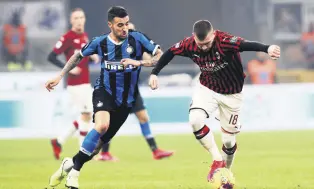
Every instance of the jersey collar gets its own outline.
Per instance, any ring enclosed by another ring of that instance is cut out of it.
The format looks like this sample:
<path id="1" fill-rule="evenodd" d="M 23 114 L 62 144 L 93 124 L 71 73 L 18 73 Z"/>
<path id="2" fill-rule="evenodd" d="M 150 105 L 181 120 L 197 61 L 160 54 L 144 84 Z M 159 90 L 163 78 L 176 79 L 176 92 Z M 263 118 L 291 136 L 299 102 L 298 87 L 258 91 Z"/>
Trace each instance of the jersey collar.
<path id="1" fill-rule="evenodd" d="M 125 40 L 118 42 L 118 43 L 111 38 L 109 34 L 108 36 L 108 38 L 113 44 L 117 45 L 121 45 Z"/>

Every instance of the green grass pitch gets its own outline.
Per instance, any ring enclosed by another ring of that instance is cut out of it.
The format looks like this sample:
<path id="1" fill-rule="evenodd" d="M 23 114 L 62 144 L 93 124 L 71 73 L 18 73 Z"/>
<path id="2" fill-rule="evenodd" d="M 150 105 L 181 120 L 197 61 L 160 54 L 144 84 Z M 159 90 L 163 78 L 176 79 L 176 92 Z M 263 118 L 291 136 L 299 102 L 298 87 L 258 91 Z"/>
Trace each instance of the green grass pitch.
<path id="1" fill-rule="evenodd" d="M 176 150 L 175 155 L 171 158 L 159 161 L 153 160 L 151 152 L 141 136 L 118 136 L 112 142 L 112 153 L 119 157 L 120 161 L 116 163 L 92 161 L 86 164 L 81 173 L 80 182 L 81 189 L 210 189 L 206 179 L 211 161 L 211 157 L 198 143 L 192 135 L 161 135 L 156 137 L 158 143 L 161 148 Z M 238 149 L 232 170 L 236 178 L 236 188 L 241 189 L 314 189 L 314 130 L 306 131 L 286 131 L 251 133 L 242 133 L 238 135 Z M 0 189 L 41 189 L 48 188 L 48 178 L 59 166 L 60 162 L 53 159 L 51 148 L 49 140 L 39 139 L 41 140 L 0 140 Z M 71 156 L 75 154 L 78 148 L 76 139 L 71 139 L 64 147 L 64 156 Z M 220 136 L 216 134 L 216 140 L 221 148 Z M 57 189 L 64 189 L 64 183 L 57 187 Z"/>

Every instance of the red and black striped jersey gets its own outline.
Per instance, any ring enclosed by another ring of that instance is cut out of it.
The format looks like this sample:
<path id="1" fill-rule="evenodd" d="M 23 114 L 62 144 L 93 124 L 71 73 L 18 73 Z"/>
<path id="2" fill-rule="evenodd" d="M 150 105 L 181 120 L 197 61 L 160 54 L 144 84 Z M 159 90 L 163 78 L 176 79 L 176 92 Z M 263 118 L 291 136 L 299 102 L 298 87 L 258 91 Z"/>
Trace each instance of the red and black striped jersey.
<path id="1" fill-rule="evenodd" d="M 243 87 L 245 75 L 243 71 L 242 63 L 240 55 L 240 43 L 245 40 L 240 37 L 234 36 L 228 33 L 222 31 L 216 30 L 215 33 L 215 37 L 212 46 L 210 50 L 206 52 L 202 51 L 197 45 L 195 41 L 193 36 L 186 38 L 172 46 L 170 50 L 173 54 L 181 56 L 188 57 L 194 61 L 199 67 L 201 72 L 200 79 L 200 83 L 205 86 L 214 91 L 221 94 L 233 94 L 241 92 Z"/>

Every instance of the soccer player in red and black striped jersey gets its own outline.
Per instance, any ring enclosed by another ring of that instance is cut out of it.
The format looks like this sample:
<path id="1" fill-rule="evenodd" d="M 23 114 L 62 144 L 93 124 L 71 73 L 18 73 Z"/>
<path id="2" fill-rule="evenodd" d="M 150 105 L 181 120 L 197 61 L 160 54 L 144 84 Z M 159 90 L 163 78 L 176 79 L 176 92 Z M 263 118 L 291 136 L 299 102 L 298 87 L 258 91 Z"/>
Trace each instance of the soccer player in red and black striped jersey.
<path id="1" fill-rule="evenodd" d="M 240 132 L 241 125 L 240 122 L 240 110 L 242 103 L 242 90 L 245 77 L 241 61 L 240 52 L 247 51 L 259 51 L 267 53 L 274 59 L 280 58 L 280 47 L 276 45 L 266 45 L 258 42 L 248 41 L 240 37 L 218 30 L 214 30 L 212 24 L 206 20 L 200 20 L 194 23 L 193 30 L 193 36 L 188 37 L 177 43 L 166 51 L 159 60 L 152 72 L 150 77 L 149 84 L 153 90 L 158 88 L 158 75 L 162 68 L 168 64 L 176 55 L 190 58 L 199 66 L 201 73 L 198 85 L 195 90 L 189 112 L 189 121 L 193 129 L 195 136 L 205 148 L 211 153 L 213 160 L 207 179 L 211 181 L 214 171 L 218 168 L 225 167 L 230 168 L 237 148 L 235 135 Z M 219 151 L 210 128 L 205 123 L 205 119 L 210 117 L 217 109 L 219 110 L 223 144 L 222 151 L 222 155 Z"/>
<path id="2" fill-rule="evenodd" d="M 77 131 L 79 131 L 79 144 L 80 146 L 88 132 L 92 127 L 91 118 L 91 112 L 93 111 L 92 98 L 92 88 L 90 82 L 89 70 L 88 66 L 90 57 L 95 63 L 100 62 L 98 55 L 94 54 L 89 57 L 85 57 L 80 63 L 80 64 L 69 72 L 67 79 L 67 90 L 70 96 L 71 106 L 75 108 L 74 113 L 79 113 L 79 116 L 73 121 L 73 125 L 65 130 L 63 134 L 56 138 L 51 140 L 54 155 L 56 159 L 59 159 L 62 149 L 62 145 Z M 86 19 L 84 11 L 80 8 L 76 8 L 71 11 L 70 19 L 71 25 L 71 29 L 64 34 L 56 44 L 52 51 L 48 56 L 48 60 L 56 66 L 62 69 L 66 63 L 57 58 L 58 56 L 64 54 L 68 61 L 74 53 L 80 51 L 80 49 L 88 43 L 88 36 L 86 32 L 84 32 Z"/>

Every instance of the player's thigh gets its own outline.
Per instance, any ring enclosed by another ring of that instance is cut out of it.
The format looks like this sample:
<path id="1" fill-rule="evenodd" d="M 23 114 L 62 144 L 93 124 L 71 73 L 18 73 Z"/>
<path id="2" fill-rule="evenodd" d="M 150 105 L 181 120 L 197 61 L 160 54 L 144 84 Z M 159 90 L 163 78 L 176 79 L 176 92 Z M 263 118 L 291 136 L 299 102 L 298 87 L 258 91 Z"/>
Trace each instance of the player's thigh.
<path id="1" fill-rule="evenodd" d="M 108 143 L 115 135 L 121 127 L 126 120 L 127 118 L 130 113 L 131 108 L 125 108 L 121 107 L 123 108 L 119 108 L 115 111 L 110 112 L 110 122 L 108 130 L 106 132 L 101 138 L 104 143 Z"/>
<path id="2" fill-rule="evenodd" d="M 115 108 L 114 102 L 110 94 L 107 93 L 104 89 L 105 88 L 94 89 L 92 100 L 93 104 L 93 113 L 94 111 L 93 118 L 93 122 L 95 122 L 95 128 L 100 129 L 101 132 L 105 132 L 108 128 L 110 123 L 111 116 L 110 115 L 111 113 Z"/>
<path id="3" fill-rule="evenodd" d="M 107 111 L 100 110 L 102 111 L 98 111 L 94 114 L 95 130 L 96 130 L 101 133 L 103 133 L 107 131 L 109 127 L 110 121 L 110 113 Z"/>
<path id="4" fill-rule="evenodd" d="M 217 109 L 218 108 L 218 104 L 215 98 L 215 93 L 211 90 L 200 84 L 196 86 L 192 99 L 190 106 L 189 112 L 191 113 L 191 111 L 199 109 L 199 110 L 203 110 L 206 114 L 208 119 Z"/>
<path id="5" fill-rule="evenodd" d="M 138 91 L 138 94 L 133 105 L 132 110 L 131 108 L 131 113 L 136 113 L 142 110 L 145 110 L 144 102 L 142 97 L 140 93 Z"/>
<path id="6" fill-rule="evenodd" d="M 69 95 L 70 103 L 69 102 L 71 112 L 74 117 L 75 114 L 75 116 L 79 114 L 80 113 L 84 113 L 83 117 L 81 118 L 87 119 L 91 116 L 86 114 L 91 114 L 92 110 L 93 110 L 92 99 L 92 93 L 91 86 L 88 84 L 81 84 L 83 85 L 68 86 L 67 89 Z"/>
<path id="7" fill-rule="evenodd" d="M 225 95 L 221 95 L 222 97 L 219 101 L 219 102 L 220 123 L 222 131 L 227 133 L 234 134 L 240 132 L 241 126 L 241 110 L 243 98 L 242 93 L 238 93 L 238 94 Z"/>
<path id="8" fill-rule="evenodd" d="M 80 111 L 82 113 L 91 113 L 93 110 L 92 98 L 92 94 L 93 92 L 91 87 L 90 84 L 83 84 L 78 86 L 76 91 L 75 92 L 76 97 L 77 101 L 76 104 L 78 111 Z"/>
<path id="9" fill-rule="evenodd" d="M 79 85 L 74 85 L 76 86 L 67 86 L 67 90 L 69 97 L 69 103 L 70 107 L 72 110 L 72 112 L 78 112 L 80 105 L 79 106 L 80 102 L 80 89 Z"/>
<path id="10" fill-rule="evenodd" d="M 81 104 L 81 109 L 80 109 L 82 113 L 91 113 L 93 110 L 92 96 L 93 92 L 92 87 L 91 88 L 90 84 L 86 84 L 81 88 L 83 88 L 82 95 L 81 94 L 81 99 L 80 99 L 82 103 Z"/>

